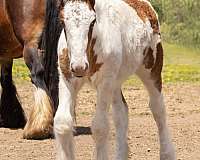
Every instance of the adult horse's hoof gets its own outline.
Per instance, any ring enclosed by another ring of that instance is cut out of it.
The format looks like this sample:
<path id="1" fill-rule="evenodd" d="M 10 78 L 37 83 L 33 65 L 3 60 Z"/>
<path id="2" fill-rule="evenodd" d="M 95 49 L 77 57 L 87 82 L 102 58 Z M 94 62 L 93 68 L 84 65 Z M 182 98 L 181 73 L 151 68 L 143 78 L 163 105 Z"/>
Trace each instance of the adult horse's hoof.
<path id="1" fill-rule="evenodd" d="M 3 115 L 2 117 L 0 113 L 0 128 L 12 128 L 16 129 L 20 128 L 24 128 L 24 127 L 26 123 L 26 119 L 25 115 L 22 112 L 18 113 L 18 112 L 14 115 L 13 113 L 5 114 L 4 113 L 4 117 Z"/>
<path id="2" fill-rule="evenodd" d="M 53 129 L 52 125 L 44 125 L 40 128 L 41 127 L 36 127 L 34 128 L 30 126 L 26 126 L 24 129 L 23 136 L 24 139 L 33 139 L 37 140 L 41 139 L 45 139 L 53 137 L 53 131 L 52 127 Z"/>
<path id="3" fill-rule="evenodd" d="M 30 115 L 27 123 L 24 129 L 24 131 L 23 138 L 28 139 L 43 139 L 48 138 L 53 135 L 52 134 L 53 116 L 53 111 L 50 99 L 46 93 L 43 89 L 37 88 L 35 94 L 35 100 L 36 104 L 32 111 Z"/>
<path id="4" fill-rule="evenodd" d="M 4 127 L 5 128 L 13 128 L 17 129 L 20 128 L 24 128 L 24 127 L 26 123 L 26 117 L 24 112 L 21 106 L 21 105 L 16 97 L 15 96 L 14 98 L 15 94 L 12 98 L 11 102 L 7 102 L 10 100 L 5 99 L 7 98 L 3 96 L 2 100 L 1 98 L 0 111 L 0 128 Z"/>
<path id="5" fill-rule="evenodd" d="M 15 129 L 24 128 L 25 124 L 26 124 L 26 120 L 24 119 L 20 120 L 22 121 L 17 121 L 12 123 L 12 122 L 5 121 L 0 118 L 0 128 L 10 128 Z"/>

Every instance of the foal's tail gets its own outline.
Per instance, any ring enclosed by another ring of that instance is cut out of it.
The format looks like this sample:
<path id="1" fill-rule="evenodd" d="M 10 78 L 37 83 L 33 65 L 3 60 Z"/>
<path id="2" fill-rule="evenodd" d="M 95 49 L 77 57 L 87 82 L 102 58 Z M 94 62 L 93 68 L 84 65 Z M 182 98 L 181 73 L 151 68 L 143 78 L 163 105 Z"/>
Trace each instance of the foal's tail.
<path id="1" fill-rule="evenodd" d="M 45 72 L 45 81 L 51 97 L 53 101 L 54 109 L 56 111 L 58 104 L 58 78 L 57 59 L 58 61 L 57 52 L 57 47 L 59 38 L 63 27 L 59 20 L 59 6 L 55 0 L 49 0 L 47 1 L 46 12 L 45 27 L 41 38 L 40 47 L 44 52 L 42 62 L 44 66 Z"/>

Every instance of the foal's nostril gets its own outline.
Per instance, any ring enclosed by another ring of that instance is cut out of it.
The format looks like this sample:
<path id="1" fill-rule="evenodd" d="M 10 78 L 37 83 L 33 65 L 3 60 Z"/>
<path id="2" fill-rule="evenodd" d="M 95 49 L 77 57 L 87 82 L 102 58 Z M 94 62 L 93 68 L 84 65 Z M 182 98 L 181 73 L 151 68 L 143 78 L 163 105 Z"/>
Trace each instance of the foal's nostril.
<path id="1" fill-rule="evenodd" d="M 75 66 L 72 62 L 71 67 L 71 72 L 76 73 L 79 69 L 79 67 Z"/>
<path id="2" fill-rule="evenodd" d="M 71 72 L 75 73 L 75 71 L 73 67 L 71 67 Z"/>
<path id="3" fill-rule="evenodd" d="M 89 64 L 87 63 L 85 63 L 85 71 L 87 71 L 89 67 Z"/>

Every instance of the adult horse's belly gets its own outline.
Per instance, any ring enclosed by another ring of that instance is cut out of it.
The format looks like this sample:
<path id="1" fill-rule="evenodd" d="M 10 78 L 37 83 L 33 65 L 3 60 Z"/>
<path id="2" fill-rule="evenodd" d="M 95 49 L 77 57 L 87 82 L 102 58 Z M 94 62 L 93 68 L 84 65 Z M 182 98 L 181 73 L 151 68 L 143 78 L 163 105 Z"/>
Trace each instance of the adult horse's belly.
<path id="1" fill-rule="evenodd" d="M 11 24 L 8 16 L 6 11 L 5 2 L 6 1 L 2 0 L 0 2 L 0 61 L 4 59 L 14 58 L 18 58 L 22 56 L 23 47 L 22 46 L 17 39 L 14 34 L 12 24 Z"/>

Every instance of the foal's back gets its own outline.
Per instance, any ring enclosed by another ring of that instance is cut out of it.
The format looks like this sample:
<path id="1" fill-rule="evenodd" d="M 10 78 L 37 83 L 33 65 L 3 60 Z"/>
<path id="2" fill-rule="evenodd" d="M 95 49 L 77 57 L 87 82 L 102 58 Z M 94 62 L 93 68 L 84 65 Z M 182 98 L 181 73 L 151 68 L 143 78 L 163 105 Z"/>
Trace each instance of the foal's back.
<path id="1" fill-rule="evenodd" d="M 123 77 L 127 78 L 131 74 L 137 71 L 142 64 L 146 63 L 152 63 L 156 62 L 156 52 L 158 43 L 161 41 L 160 36 L 160 32 L 158 19 L 157 15 L 155 11 L 151 5 L 147 0 L 106 0 L 104 1 L 96 0 L 97 4 L 96 3 L 97 21 L 99 17 L 100 22 L 98 27 L 99 31 L 99 36 L 102 41 L 102 47 L 105 53 L 109 48 L 114 52 L 119 52 L 116 54 L 122 54 L 122 60 L 117 63 L 121 65 L 119 75 L 118 77 Z M 149 48 L 152 52 L 151 55 L 148 54 Z M 105 12 L 105 5 L 109 6 Z M 152 68 L 154 64 L 150 66 Z"/>

